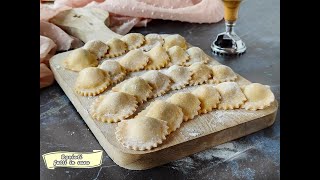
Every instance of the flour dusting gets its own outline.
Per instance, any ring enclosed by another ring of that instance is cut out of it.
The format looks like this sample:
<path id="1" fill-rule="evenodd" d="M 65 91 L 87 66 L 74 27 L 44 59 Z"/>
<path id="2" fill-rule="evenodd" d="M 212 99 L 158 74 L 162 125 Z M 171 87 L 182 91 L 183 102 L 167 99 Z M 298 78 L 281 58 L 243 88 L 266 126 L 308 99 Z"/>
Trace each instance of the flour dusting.
<path id="1" fill-rule="evenodd" d="M 231 150 L 235 149 L 235 147 L 233 143 L 226 143 L 219 145 L 214 148 L 218 149 L 222 149 L 226 148 L 229 149 L 233 149 Z"/>
<path id="2" fill-rule="evenodd" d="M 242 158 L 247 156 L 244 152 L 249 148 L 247 146 L 238 144 L 237 142 L 230 142 L 228 143 L 222 144 L 213 148 L 200 152 L 176 161 L 170 163 L 170 168 L 177 170 L 185 174 L 195 173 L 193 171 L 193 170 L 203 166 L 204 162 L 205 163 L 207 164 L 206 168 L 212 169 L 216 165 L 224 161 L 230 160 L 236 158 Z"/>
<path id="3" fill-rule="evenodd" d="M 194 155 L 195 157 L 201 160 L 205 160 L 206 161 L 211 160 L 215 158 L 220 158 L 224 160 L 227 159 L 231 158 L 231 157 L 237 153 L 237 152 L 231 150 L 217 149 L 212 149 L 205 151 L 201 153 L 198 153 Z"/>
<path id="4" fill-rule="evenodd" d="M 196 168 L 195 165 L 196 165 L 193 159 L 189 157 L 185 157 L 185 158 L 178 160 L 175 161 L 171 163 L 171 168 L 179 171 L 185 173 L 183 174 L 188 174 L 191 170 Z"/>
<path id="5" fill-rule="evenodd" d="M 189 133 L 190 136 L 195 137 L 201 134 L 199 133 Z"/>
<path id="6" fill-rule="evenodd" d="M 197 131 L 194 129 L 185 128 L 183 132 L 182 131 L 180 132 L 185 138 L 185 139 L 189 140 L 188 139 L 196 137 L 202 134 L 200 133 L 202 132 Z"/>
<path id="7" fill-rule="evenodd" d="M 219 158 L 224 159 L 222 160 L 228 159 L 234 156 L 240 150 L 235 149 L 235 146 L 232 144 L 234 143 L 226 143 L 215 147 L 215 148 L 203 151 L 199 153 L 193 155 L 198 159 L 208 161 L 213 159 L 215 158 Z"/>

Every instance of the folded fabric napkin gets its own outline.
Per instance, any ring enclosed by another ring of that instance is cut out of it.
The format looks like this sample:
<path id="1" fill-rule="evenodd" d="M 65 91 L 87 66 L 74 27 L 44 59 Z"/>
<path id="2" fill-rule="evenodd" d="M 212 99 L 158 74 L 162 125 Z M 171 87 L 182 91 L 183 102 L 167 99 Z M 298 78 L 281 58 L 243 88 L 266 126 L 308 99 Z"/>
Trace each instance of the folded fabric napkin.
<path id="1" fill-rule="evenodd" d="M 94 7 L 101 8 L 115 14 L 127 16 L 148 18 L 155 19 L 174 20 L 195 23 L 214 23 L 222 20 L 223 16 L 223 5 L 221 0 L 162 0 L 107 0 L 101 3 L 92 2 L 85 7 Z"/>

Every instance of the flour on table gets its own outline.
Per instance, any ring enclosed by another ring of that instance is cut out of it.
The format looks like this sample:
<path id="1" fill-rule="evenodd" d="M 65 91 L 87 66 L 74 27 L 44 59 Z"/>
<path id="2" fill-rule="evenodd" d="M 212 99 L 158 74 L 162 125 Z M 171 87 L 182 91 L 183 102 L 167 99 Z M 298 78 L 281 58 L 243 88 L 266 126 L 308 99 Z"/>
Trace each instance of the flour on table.
<path id="1" fill-rule="evenodd" d="M 185 158 L 177 160 L 171 163 L 170 162 L 170 167 L 173 169 L 177 170 L 184 173 L 185 174 L 187 174 L 192 170 L 196 168 L 195 165 L 196 165 L 193 159 L 189 157 L 185 157 Z"/>
<path id="2" fill-rule="evenodd" d="M 223 148 L 229 149 L 233 149 L 231 150 L 235 149 L 235 147 L 233 143 L 226 143 L 219 145 L 214 148 L 219 149 L 225 149 Z"/>

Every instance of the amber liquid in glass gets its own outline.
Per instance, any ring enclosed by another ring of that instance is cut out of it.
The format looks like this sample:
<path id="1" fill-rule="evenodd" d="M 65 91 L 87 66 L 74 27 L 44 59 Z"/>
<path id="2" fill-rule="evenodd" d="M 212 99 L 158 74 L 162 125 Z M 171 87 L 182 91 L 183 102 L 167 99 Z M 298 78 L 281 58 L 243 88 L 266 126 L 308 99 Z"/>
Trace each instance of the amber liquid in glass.
<path id="1" fill-rule="evenodd" d="M 225 21 L 232 22 L 236 21 L 238 18 L 238 13 L 240 5 L 240 2 L 241 4 L 242 0 L 222 0 L 224 4 L 224 15 Z"/>

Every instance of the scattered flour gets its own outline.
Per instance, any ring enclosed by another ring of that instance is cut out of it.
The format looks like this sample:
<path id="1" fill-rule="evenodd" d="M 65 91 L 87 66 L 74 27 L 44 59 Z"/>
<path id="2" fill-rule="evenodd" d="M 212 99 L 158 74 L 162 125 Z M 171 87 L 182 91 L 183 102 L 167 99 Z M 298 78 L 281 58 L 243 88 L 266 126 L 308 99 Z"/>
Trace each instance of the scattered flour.
<path id="1" fill-rule="evenodd" d="M 216 157 L 216 158 L 220 158 L 224 160 L 231 158 L 237 154 L 240 149 L 235 149 L 235 147 L 233 143 L 232 142 L 228 143 L 222 144 L 211 149 L 206 150 L 193 155 L 198 159 L 207 161 L 210 160 L 211 160 Z"/>
<path id="2" fill-rule="evenodd" d="M 224 161 L 230 160 L 232 159 L 246 157 L 246 154 L 244 153 L 248 147 L 244 146 L 237 146 L 237 147 L 232 143 L 234 142 L 230 142 L 228 143 L 222 144 L 213 148 L 197 153 L 179 160 L 170 163 L 169 167 L 173 169 L 177 170 L 183 173 L 184 174 L 188 174 L 193 173 L 193 170 L 198 168 L 202 166 L 205 161 L 209 165 L 205 168 L 209 168 L 211 169 L 216 165 Z"/>
<path id="3" fill-rule="evenodd" d="M 172 169 L 178 170 L 179 171 L 185 174 L 191 173 L 189 172 L 197 167 L 194 166 L 196 165 L 193 159 L 189 157 L 185 157 L 185 158 L 178 160 L 175 161 L 170 164 Z"/>
<path id="4" fill-rule="evenodd" d="M 86 108 L 84 112 L 87 114 L 89 114 L 89 112 Z"/>
<path id="5" fill-rule="evenodd" d="M 218 149 L 222 149 L 225 148 L 234 150 L 235 148 L 234 144 L 232 143 L 226 143 L 219 145 L 214 148 Z"/>
<path id="6" fill-rule="evenodd" d="M 200 134 L 201 136 L 201 132 L 196 131 L 195 129 L 190 129 L 189 128 L 185 129 L 183 132 L 179 132 L 187 139 L 188 139 L 199 136 Z"/>
<path id="7" fill-rule="evenodd" d="M 56 68 L 60 70 L 61 68 L 61 66 L 60 65 L 56 65 Z"/>
<path id="8" fill-rule="evenodd" d="M 194 156 L 199 159 L 202 160 L 207 160 L 205 161 L 211 160 L 215 158 L 220 158 L 224 160 L 228 159 L 235 155 L 238 152 L 228 150 L 220 149 L 209 149 L 211 150 L 207 150 L 203 152 L 195 154 Z"/>
<path id="9" fill-rule="evenodd" d="M 189 133 L 190 136 L 195 137 L 201 134 L 199 133 Z"/>

